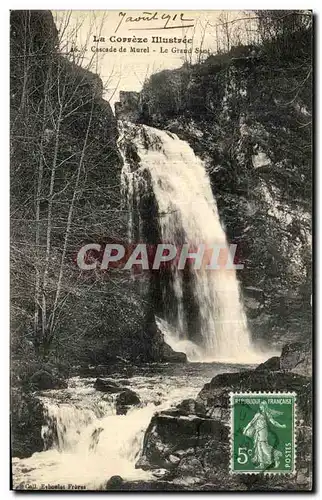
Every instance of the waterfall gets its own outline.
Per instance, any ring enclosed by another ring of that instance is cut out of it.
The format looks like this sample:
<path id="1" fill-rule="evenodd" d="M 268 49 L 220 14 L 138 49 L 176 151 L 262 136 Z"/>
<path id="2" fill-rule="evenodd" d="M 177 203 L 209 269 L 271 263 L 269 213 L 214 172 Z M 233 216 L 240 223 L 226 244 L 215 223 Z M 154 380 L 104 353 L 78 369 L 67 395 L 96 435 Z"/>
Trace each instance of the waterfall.
<path id="1" fill-rule="evenodd" d="M 130 409 L 126 415 L 117 415 L 115 407 L 115 395 L 104 395 L 92 387 L 94 380 L 89 387 L 88 381 L 77 378 L 70 380 L 70 385 L 68 389 L 51 391 L 49 396 L 39 396 L 45 408 L 44 418 L 45 422 L 42 429 L 42 436 L 44 444 L 44 451 L 35 453 L 27 459 L 14 459 L 14 473 L 16 486 L 23 482 L 27 484 L 36 484 L 40 488 L 44 485 L 58 486 L 63 484 L 65 489 L 69 489 L 69 485 L 78 485 L 88 489 L 98 489 L 104 486 L 105 482 L 113 475 L 120 475 L 128 480 L 148 479 L 150 474 L 141 470 L 136 470 L 135 465 L 142 446 L 145 431 L 156 408 L 153 403 L 147 402 L 146 406 Z"/>
<path id="2" fill-rule="evenodd" d="M 67 389 L 45 391 L 38 395 L 45 408 L 42 436 L 44 444 L 44 450 L 24 459 L 13 458 L 13 471 L 14 487 L 29 489 L 36 487 L 40 489 L 72 489 L 76 486 L 86 489 L 102 489 L 109 478 L 116 475 L 127 481 L 147 481 L 154 477 L 152 473 L 135 467 L 143 446 L 144 435 L 154 413 L 175 405 L 186 398 L 194 398 L 213 372 L 228 369 L 222 365 L 207 371 L 207 365 L 199 366 L 187 365 L 183 367 L 162 367 L 157 371 L 155 365 L 149 374 L 135 376 L 131 378 L 131 387 L 140 396 L 141 406 L 130 408 L 125 415 L 117 415 L 114 394 L 104 394 L 94 388 L 94 379 L 84 379 L 77 377 L 70 379 Z"/>
<path id="3" fill-rule="evenodd" d="M 170 407 L 187 398 L 195 398 L 202 387 L 216 373 L 237 370 L 235 366 L 222 363 L 255 363 L 264 359 L 253 350 L 241 301 L 235 269 L 206 270 L 203 266 L 198 270 L 192 267 L 182 271 L 172 264 L 165 279 L 160 281 L 163 309 L 156 320 L 166 342 L 175 350 L 185 352 L 190 361 L 220 361 L 216 364 L 196 363 L 168 366 L 163 364 L 159 373 L 154 365 L 151 374 L 140 368 L 140 374 L 132 377 L 130 385 L 139 396 L 142 405 L 129 409 L 126 415 L 116 415 L 115 395 L 103 394 L 94 388 L 94 379 L 70 379 L 67 390 L 45 391 L 38 396 L 46 407 L 45 422 L 42 431 L 44 450 L 25 459 L 13 458 L 14 487 L 22 489 L 27 485 L 41 489 L 73 489 L 74 485 L 89 489 L 100 489 L 112 475 L 119 475 L 126 481 L 147 481 L 154 478 L 153 473 L 135 468 L 143 445 L 144 434 L 154 413 Z M 129 209 L 128 236 L 132 243 L 153 225 L 153 237 L 159 232 L 160 240 L 179 246 L 188 242 L 192 247 L 201 244 L 226 246 L 226 236 L 221 224 L 205 166 L 188 145 L 173 134 L 141 125 L 121 124 L 120 149 L 124 159 L 122 182 L 124 199 Z M 150 197 L 154 196 L 153 220 L 144 221 L 144 214 L 141 214 L 142 200 Z M 168 368 L 172 374 L 165 374 Z"/>
<path id="4" fill-rule="evenodd" d="M 216 204 L 204 163 L 196 156 L 188 143 L 179 139 L 175 134 L 146 126 L 120 122 L 121 137 L 119 143 L 124 159 L 124 166 L 122 176 L 123 190 L 127 195 L 129 214 L 129 234 L 133 233 L 133 210 L 139 210 L 138 196 L 152 187 L 158 208 L 158 222 L 163 242 L 179 245 L 186 242 L 193 247 L 200 244 L 223 246 L 227 245 L 226 236 L 221 224 Z M 186 273 L 179 270 L 175 264 L 171 266 L 171 292 L 174 299 L 172 305 L 164 308 L 163 317 L 157 322 L 166 340 L 173 349 L 186 352 L 190 361 L 198 361 L 256 362 L 257 356 L 252 345 L 245 314 L 241 300 L 235 269 L 206 270 L 205 266 L 198 270 L 190 267 Z M 162 290 L 162 300 L 166 303 L 170 288 L 168 283 Z M 147 171 L 150 177 L 150 187 L 146 180 Z M 127 148 L 129 142 L 131 149 L 130 160 Z M 189 296 L 187 300 L 187 288 Z"/>

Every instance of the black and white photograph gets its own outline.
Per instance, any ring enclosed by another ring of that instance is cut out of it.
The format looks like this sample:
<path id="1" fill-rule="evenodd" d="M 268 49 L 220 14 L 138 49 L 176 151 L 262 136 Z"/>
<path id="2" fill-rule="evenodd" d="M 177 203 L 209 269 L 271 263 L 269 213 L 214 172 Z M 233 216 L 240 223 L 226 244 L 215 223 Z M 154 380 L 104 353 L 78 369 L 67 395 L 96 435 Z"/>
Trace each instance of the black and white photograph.
<path id="1" fill-rule="evenodd" d="M 20 491 L 281 492 L 312 491 L 314 461 L 312 419 L 315 403 L 312 389 L 313 293 L 312 286 L 314 71 L 314 13 L 310 10 L 14 10 L 10 10 L 10 379 L 11 489 Z"/>

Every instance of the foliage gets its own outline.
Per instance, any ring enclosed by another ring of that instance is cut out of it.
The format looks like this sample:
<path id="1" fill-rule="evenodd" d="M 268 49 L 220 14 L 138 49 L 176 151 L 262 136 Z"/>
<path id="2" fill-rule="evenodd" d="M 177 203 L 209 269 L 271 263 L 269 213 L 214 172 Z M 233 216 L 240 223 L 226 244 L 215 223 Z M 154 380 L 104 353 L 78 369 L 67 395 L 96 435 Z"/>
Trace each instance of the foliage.
<path id="1" fill-rule="evenodd" d="M 261 10 L 259 22 L 260 43 L 246 46 L 232 47 L 229 52 L 213 55 L 201 63 L 158 73 L 146 81 L 141 96 L 141 122 L 170 130 L 189 142 L 195 152 L 203 158 L 207 166 L 222 222 L 229 240 L 238 244 L 241 259 L 246 265 L 239 275 L 245 297 L 260 294 L 256 307 L 248 311 L 251 318 L 262 318 L 262 323 L 268 321 L 271 329 L 277 323 L 292 331 L 294 327 L 299 335 L 303 330 L 303 323 L 310 322 L 311 270 L 311 228 L 312 144 L 311 129 L 312 103 L 312 24 L 310 15 L 305 13 L 301 18 L 296 11 L 284 17 L 277 11 L 270 11 L 270 18 Z"/>
<path id="2" fill-rule="evenodd" d="M 18 388 L 13 388 L 11 395 L 11 417 L 12 439 L 12 446 L 11 451 L 13 456 L 21 458 L 30 456 L 35 452 L 43 451 L 43 441 L 41 435 L 41 428 L 44 423 L 44 412 L 42 403 L 29 393 L 24 393 Z"/>
<path id="3" fill-rule="evenodd" d="M 117 146 L 118 134 L 116 120 L 108 102 L 103 99 L 103 85 L 96 73 L 95 58 L 87 61 L 84 52 L 66 52 L 65 41 L 72 44 L 77 29 L 70 26 L 67 11 L 58 32 L 50 12 L 45 11 L 11 11 L 11 279 L 11 310 L 12 354 L 20 377 L 24 361 L 28 364 L 48 362 L 69 364 L 92 359 L 91 350 L 100 349 L 103 353 L 100 359 L 120 353 L 126 344 L 125 355 L 131 355 L 130 342 L 140 345 L 145 324 L 145 304 L 141 302 L 138 283 L 133 283 L 131 276 L 114 272 L 102 274 L 78 270 L 75 260 L 78 250 L 87 242 L 125 241 L 127 230 L 127 222 L 122 203 L 120 178 L 122 163 Z"/>

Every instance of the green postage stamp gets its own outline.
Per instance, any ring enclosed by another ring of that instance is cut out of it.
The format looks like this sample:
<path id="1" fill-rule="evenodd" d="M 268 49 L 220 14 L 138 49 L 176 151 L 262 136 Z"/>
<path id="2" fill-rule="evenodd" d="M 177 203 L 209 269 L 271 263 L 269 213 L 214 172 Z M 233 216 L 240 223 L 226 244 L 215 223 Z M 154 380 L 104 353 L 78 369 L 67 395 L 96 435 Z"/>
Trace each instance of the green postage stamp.
<path id="1" fill-rule="evenodd" d="M 232 473 L 262 473 L 291 474 L 295 472 L 296 450 L 296 393 L 281 393 L 258 392 L 254 393 L 230 393 L 231 426 L 231 464 L 230 468 Z"/>

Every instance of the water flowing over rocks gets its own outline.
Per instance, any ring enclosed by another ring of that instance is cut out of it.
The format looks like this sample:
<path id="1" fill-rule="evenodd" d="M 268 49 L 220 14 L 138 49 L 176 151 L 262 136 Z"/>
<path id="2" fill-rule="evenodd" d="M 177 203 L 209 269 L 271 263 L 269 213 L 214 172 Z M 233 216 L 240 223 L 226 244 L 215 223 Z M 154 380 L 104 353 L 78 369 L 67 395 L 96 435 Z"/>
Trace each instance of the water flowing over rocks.
<path id="1" fill-rule="evenodd" d="M 177 69 L 160 71 L 147 79 L 139 96 L 121 95 L 120 117 L 173 133 L 189 144 L 206 165 L 221 221 L 224 225 L 228 240 L 238 243 L 242 255 L 246 257 L 245 268 L 239 275 L 248 319 L 253 334 L 263 339 L 275 340 L 281 345 L 311 337 L 311 244 L 312 222 L 311 184 L 312 174 L 311 143 L 311 125 L 301 127 L 298 123 L 312 112 L 311 76 L 306 69 L 311 65 L 312 30 L 303 30 L 297 40 L 299 50 L 291 50 L 292 42 L 284 47 L 278 58 L 271 59 L 270 45 L 260 48 L 234 47 L 226 54 L 212 55 L 200 64 L 185 65 Z M 287 97 L 291 87 L 295 91 L 291 100 Z M 297 63 L 303 56 L 307 63 Z M 272 71 L 270 64 L 280 69 Z M 307 87 L 301 84 L 307 78 Z"/>
<path id="2" fill-rule="evenodd" d="M 118 144 L 122 153 L 124 162 L 122 179 L 129 212 L 129 237 L 136 239 L 151 237 L 152 231 L 152 244 L 159 240 L 172 244 L 176 249 L 188 244 L 189 250 L 204 245 L 210 256 L 213 247 L 227 248 L 227 238 L 219 217 L 216 201 L 213 195 L 205 164 L 196 155 L 188 143 L 179 139 L 175 134 L 144 125 L 120 122 L 121 137 Z M 214 270 L 207 269 L 206 265 L 196 266 L 186 264 L 181 271 L 176 263 L 172 263 L 167 270 L 151 277 L 151 294 L 155 309 L 160 308 L 161 321 L 157 323 L 172 350 L 185 352 L 189 361 L 200 361 L 257 362 L 262 356 L 258 356 L 252 342 L 242 302 L 235 268 L 220 266 Z M 144 224 L 149 230 L 144 234 Z M 147 206 L 146 199 L 151 200 Z M 138 220 L 133 220 L 134 214 Z"/>
<path id="3" fill-rule="evenodd" d="M 288 366 L 289 370 L 280 368 L 280 359 L 275 357 L 253 370 L 246 370 L 236 373 L 224 373 L 216 375 L 210 382 L 205 384 L 195 400 L 191 399 L 184 401 L 172 409 L 160 412 L 154 415 L 145 435 L 142 452 L 136 466 L 146 470 L 163 468 L 170 471 L 175 478 L 187 487 L 192 484 L 201 489 L 225 489 L 238 490 L 249 489 L 262 490 L 290 488 L 309 489 L 311 484 L 312 384 L 310 377 L 297 374 L 292 371 L 298 359 L 303 359 L 304 355 L 310 358 L 309 347 L 302 343 L 285 346 L 282 352 L 292 354 Z M 297 460 L 296 465 L 297 473 L 294 479 L 283 476 L 265 476 L 261 474 L 253 478 L 241 475 L 229 476 L 229 459 L 230 447 L 229 438 L 230 416 L 230 392 L 297 392 Z"/>

